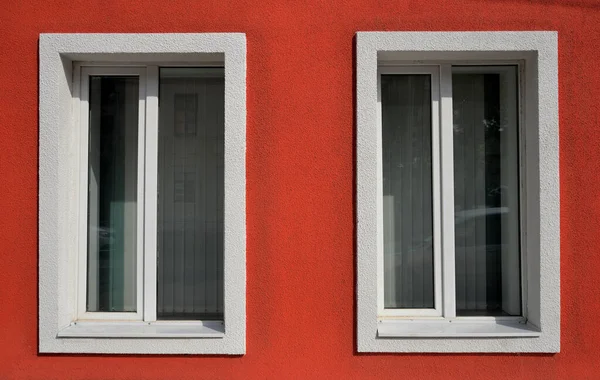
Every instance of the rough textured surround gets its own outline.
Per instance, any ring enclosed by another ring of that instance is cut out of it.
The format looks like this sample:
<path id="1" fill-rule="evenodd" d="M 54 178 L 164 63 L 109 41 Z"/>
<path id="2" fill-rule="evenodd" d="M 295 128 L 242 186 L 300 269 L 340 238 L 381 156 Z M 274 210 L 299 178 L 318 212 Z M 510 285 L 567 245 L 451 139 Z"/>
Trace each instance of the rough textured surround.
<path id="1" fill-rule="evenodd" d="M 560 275 L 559 162 L 557 32 L 360 32 L 356 34 L 357 52 L 356 72 L 357 174 L 357 336 L 358 352 L 558 352 L 560 348 Z M 527 146 L 522 167 L 525 191 L 526 237 L 523 245 L 527 285 L 527 317 L 529 322 L 541 330 L 541 337 L 493 338 L 397 338 L 383 339 L 377 337 L 377 287 L 376 283 L 378 254 L 383 248 L 382 227 L 378 221 L 377 184 L 381 173 L 377 165 L 380 148 L 377 121 L 377 65 L 386 61 L 399 61 L 416 63 L 445 60 L 478 61 L 521 60 L 525 61 L 525 83 L 524 136 Z"/>
<path id="2" fill-rule="evenodd" d="M 216 33 L 212 34 L 41 34 L 39 45 L 39 326 L 39 352 L 89 353 L 214 354 L 244 354 L 246 334 L 246 257 L 245 185 L 246 109 L 246 37 L 240 33 Z M 78 241 L 78 196 L 80 164 L 79 159 L 79 134 L 72 105 L 74 96 L 72 83 L 73 63 L 79 61 L 108 62 L 151 62 L 159 65 L 164 62 L 219 62 L 225 66 L 225 198 L 224 251 L 225 285 L 224 292 L 225 334 L 223 338 L 205 339 L 181 338 L 141 338 L 136 339 L 114 338 L 95 339 L 57 338 L 58 331 L 70 324 L 75 317 L 76 291 L 76 264 Z"/>

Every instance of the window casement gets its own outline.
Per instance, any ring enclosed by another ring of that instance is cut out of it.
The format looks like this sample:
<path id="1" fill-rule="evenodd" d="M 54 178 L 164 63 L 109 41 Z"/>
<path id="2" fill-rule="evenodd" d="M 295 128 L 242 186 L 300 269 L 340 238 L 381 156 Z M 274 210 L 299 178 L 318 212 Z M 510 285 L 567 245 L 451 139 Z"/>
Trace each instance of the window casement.
<path id="1" fill-rule="evenodd" d="M 192 354 L 243 354 L 245 350 L 245 38 L 243 34 L 47 34 L 40 37 L 40 266 L 40 352 Z"/>
<path id="2" fill-rule="evenodd" d="M 365 352 L 559 352 L 559 218 L 558 171 L 557 62 L 556 33 L 550 32 L 362 32 L 357 34 L 357 316 L 358 351 Z"/>

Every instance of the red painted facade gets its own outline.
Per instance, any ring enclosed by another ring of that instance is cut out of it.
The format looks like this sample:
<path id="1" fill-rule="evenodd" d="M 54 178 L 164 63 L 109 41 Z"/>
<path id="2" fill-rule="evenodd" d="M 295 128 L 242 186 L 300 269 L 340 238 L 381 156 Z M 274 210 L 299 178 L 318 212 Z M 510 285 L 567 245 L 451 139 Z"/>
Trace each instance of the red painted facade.
<path id="1" fill-rule="evenodd" d="M 0 255 L 0 379 L 330 378 L 489 379 L 600 379 L 600 284 L 600 69 L 600 3 L 596 0 L 499 0 L 381 1 L 369 0 L 293 1 L 86 0 L 59 1 L 7 0 L 0 7 Z M 247 37 L 247 345 L 245 356 L 39 355 L 37 347 L 37 335 L 38 41 L 40 32 L 245 32 Z M 374 30 L 422 31 L 487 30 L 557 30 L 559 41 L 559 87 L 561 216 L 561 352 L 557 354 L 462 354 L 357 354 L 356 349 L 355 315 L 354 140 L 354 32 Z"/>

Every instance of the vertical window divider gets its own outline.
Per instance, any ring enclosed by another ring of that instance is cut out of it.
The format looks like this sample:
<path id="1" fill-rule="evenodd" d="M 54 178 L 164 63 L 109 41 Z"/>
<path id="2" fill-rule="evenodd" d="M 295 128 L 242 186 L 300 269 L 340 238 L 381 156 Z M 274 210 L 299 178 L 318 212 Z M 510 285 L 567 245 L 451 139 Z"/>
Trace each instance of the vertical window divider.
<path id="1" fill-rule="evenodd" d="M 146 91 L 145 160 L 144 205 L 145 209 L 144 238 L 144 322 L 155 322 L 157 312 L 156 308 L 157 286 L 157 217 L 158 197 L 157 176 L 158 154 L 158 118 L 159 70 L 158 66 L 148 66 L 146 73 Z"/>
<path id="2" fill-rule="evenodd" d="M 431 94 L 432 98 L 431 117 L 431 123 L 432 183 L 433 234 L 434 274 L 434 305 L 437 317 L 443 316 L 443 302 L 444 298 L 443 279 L 443 245 L 441 240 L 443 223 L 441 217 L 441 208 L 443 204 L 438 196 L 442 191 L 439 174 L 442 169 L 443 158 L 441 156 L 441 120 L 440 111 L 441 107 L 440 74 L 436 66 L 428 68 L 431 72 Z"/>
<path id="3" fill-rule="evenodd" d="M 440 67 L 440 96 L 441 100 L 440 111 L 440 171 L 439 176 L 441 183 L 440 193 L 441 205 L 441 226 L 443 259 L 442 263 L 443 273 L 442 277 L 443 287 L 443 314 L 446 319 L 456 318 L 455 273 L 454 197 L 453 130 L 452 78 L 452 65 L 443 63 Z"/>

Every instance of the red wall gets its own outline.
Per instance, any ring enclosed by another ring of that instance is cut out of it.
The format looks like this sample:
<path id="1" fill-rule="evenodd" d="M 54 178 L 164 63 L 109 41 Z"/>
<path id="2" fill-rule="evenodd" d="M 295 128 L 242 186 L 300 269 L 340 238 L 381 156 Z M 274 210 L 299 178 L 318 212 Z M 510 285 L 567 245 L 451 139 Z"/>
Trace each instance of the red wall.
<path id="1" fill-rule="evenodd" d="M 397 1 L 373 0 L 286 1 L 212 0 L 77 0 L 67 1 L 4 0 L 0 6 L 0 252 L 0 379 L 20 379 L 265 378 L 475 378 L 600 379 L 600 285 L 600 43 L 600 3 L 596 0 L 401 0 Z M 247 238 L 247 352 L 244 357 L 51 355 L 37 355 L 37 300 L 38 34 L 44 32 L 233 32 L 246 32 L 248 45 Z M 356 354 L 355 349 L 355 292 L 353 116 L 353 33 L 370 30 L 557 30 L 559 37 L 561 224 L 561 277 L 562 321 L 561 354 L 552 355 L 438 355 Z"/>

